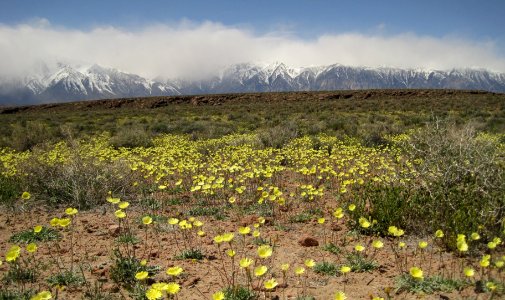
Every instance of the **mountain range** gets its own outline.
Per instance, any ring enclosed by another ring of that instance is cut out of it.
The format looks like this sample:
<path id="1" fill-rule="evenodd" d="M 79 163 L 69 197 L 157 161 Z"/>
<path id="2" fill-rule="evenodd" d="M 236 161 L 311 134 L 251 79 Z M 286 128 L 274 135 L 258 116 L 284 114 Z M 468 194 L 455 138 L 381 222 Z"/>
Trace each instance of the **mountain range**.
<path id="1" fill-rule="evenodd" d="M 261 64 L 244 63 L 230 66 L 212 77 L 201 80 L 173 79 L 175 80 L 147 79 L 137 75 L 123 72 L 116 69 L 103 67 L 95 64 L 89 67 L 76 67 L 60 64 L 53 72 L 46 68 L 22 79 L 0 80 L 0 105 L 18 105 L 96 99 L 154 96 L 229 93 L 256 92 L 307 91 L 371 89 L 402 89 L 409 88 L 482 90 L 494 92 L 505 92 L 505 73 L 496 73 L 485 70 L 465 69 L 444 71 L 389 68 L 371 68 L 343 66 L 338 64 L 317 67 L 291 68 L 283 63 Z"/>

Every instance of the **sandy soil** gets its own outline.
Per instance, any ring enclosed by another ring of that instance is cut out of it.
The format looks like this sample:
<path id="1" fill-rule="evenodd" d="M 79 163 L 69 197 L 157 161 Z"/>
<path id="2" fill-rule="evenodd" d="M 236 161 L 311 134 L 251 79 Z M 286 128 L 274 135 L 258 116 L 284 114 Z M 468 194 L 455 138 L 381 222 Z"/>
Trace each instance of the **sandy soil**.
<path id="1" fill-rule="evenodd" d="M 344 224 L 328 223 L 321 225 L 314 221 L 306 224 L 287 224 L 281 231 L 278 226 L 269 225 L 273 220 L 268 220 L 260 229 L 262 238 L 275 244 L 272 257 L 263 262 L 273 267 L 267 278 L 276 277 L 280 284 L 273 292 L 268 294 L 268 299 L 295 299 L 303 290 L 303 282 L 307 283 L 305 294 L 311 295 L 318 299 L 332 299 L 336 291 L 344 290 L 349 299 L 370 299 L 371 295 L 385 297 L 385 290 L 390 289 L 394 299 L 459 299 L 463 297 L 478 296 L 470 287 L 460 292 L 444 293 L 423 296 L 406 293 L 394 294 L 395 277 L 401 274 L 391 247 L 396 247 L 397 240 L 382 239 L 386 245 L 376 253 L 374 259 L 380 266 L 374 271 L 359 273 L 352 272 L 345 276 L 332 276 L 317 274 L 309 269 L 301 278 L 294 275 L 294 266 L 303 266 L 305 259 L 312 259 L 318 262 L 325 261 L 343 265 L 345 258 L 344 254 L 334 255 L 317 247 L 305 247 L 300 245 L 299 241 L 304 235 L 316 239 L 320 245 L 331 240 L 347 252 L 353 251 L 353 246 L 358 242 L 367 247 L 368 255 L 372 255 L 371 237 L 348 235 Z M 136 256 L 141 259 L 148 259 L 148 264 L 161 266 L 161 270 L 153 279 L 157 281 L 170 281 L 164 271 L 170 266 L 181 266 L 184 270 L 183 275 L 176 280 L 182 287 L 177 299 L 211 299 L 213 293 L 226 286 L 226 281 L 223 269 L 231 276 L 231 260 L 223 252 L 230 247 L 225 242 L 218 248 L 211 238 L 222 232 L 235 231 L 234 247 L 237 253 L 235 262 L 237 266 L 239 258 L 247 256 L 259 261 L 256 252 L 257 245 L 252 243 L 252 238 L 249 234 L 244 247 L 241 236 L 236 232 L 240 224 L 252 226 L 256 221 L 256 216 L 248 216 L 232 217 L 225 221 L 216 221 L 205 217 L 197 218 L 205 223 L 202 228 L 206 233 L 205 237 L 191 236 L 190 242 L 202 250 L 206 258 L 200 261 L 178 260 L 174 258 L 183 248 L 181 239 L 174 239 L 174 232 L 169 225 L 163 224 L 164 230 L 156 231 L 150 226 L 147 235 L 148 244 L 143 243 L 146 236 L 145 226 L 138 222 L 141 213 L 129 209 L 129 218 L 134 221 L 132 227 L 141 241 L 136 247 Z M 111 280 L 109 271 L 113 261 L 113 250 L 116 246 L 115 239 L 118 221 L 111 210 L 99 209 L 93 211 L 79 212 L 73 223 L 74 267 L 82 266 L 87 282 L 101 282 L 103 289 L 120 297 L 128 299 L 128 292 L 118 286 Z M 4 211 L 0 213 L 0 251 L 6 252 L 11 245 L 8 241 L 12 234 L 31 228 L 36 224 L 47 225 L 53 216 L 64 217 L 60 209 L 58 213 L 42 211 L 30 213 L 10 213 Z M 70 233 L 68 229 L 59 229 L 65 237 L 59 243 L 61 250 L 56 249 L 54 242 L 40 243 L 38 251 L 34 255 L 37 260 L 42 262 L 41 275 L 33 288 L 38 289 L 49 289 L 45 280 L 51 273 L 57 272 L 53 258 L 58 257 L 68 269 L 71 260 Z M 408 258 L 408 266 L 421 266 L 426 275 L 448 273 L 461 263 L 453 261 L 451 254 L 445 253 L 439 254 L 430 246 L 426 254 Z M 65 288 L 59 294 L 61 299 L 81 299 L 86 287 Z M 283 282 L 280 266 L 283 262 L 291 265 L 286 283 Z M 245 283 L 245 275 L 236 267 L 237 275 L 235 281 Z M 3 257 L 4 264 L 0 267 L 0 273 L 4 273 L 10 268 Z M 417 240 L 404 239 L 410 248 L 415 248 Z M 265 298 L 265 293 L 260 289 L 259 294 Z M 482 293 L 478 299 L 487 299 Z M 24 251 L 21 256 L 29 254 Z M 440 256 L 444 263 L 440 264 Z"/>

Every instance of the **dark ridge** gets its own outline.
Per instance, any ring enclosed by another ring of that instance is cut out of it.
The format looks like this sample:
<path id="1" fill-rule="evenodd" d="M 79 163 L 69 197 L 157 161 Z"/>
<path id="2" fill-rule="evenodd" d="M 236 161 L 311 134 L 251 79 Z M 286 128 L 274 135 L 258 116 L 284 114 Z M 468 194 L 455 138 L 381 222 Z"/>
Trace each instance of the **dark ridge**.
<path id="1" fill-rule="evenodd" d="M 497 93 L 473 90 L 420 89 L 379 89 L 375 90 L 353 90 L 331 91 L 323 92 L 319 91 L 311 92 L 287 92 L 253 93 L 218 94 L 180 96 L 165 96 L 143 97 L 91 100 L 61 103 L 56 103 L 24 106 L 4 107 L 0 107 L 0 114 L 13 114 L 27 112 L 33 112 L 64 111 L 68 110 L 77 111 L 119 109 L 123 108 L 138 109 L 152 109 L 177 104 L 202 105 L 221 105 L 228 102 L 241 103 L 253 101 L 260 102 L 291 101 L 310 101 L 351 99 L 357 101 L 362 100 L 388 97 L 405 99 L 412 98 L 419 98 L 424 97 L 428 98 L 461 95 L 472 95 L 481 94 L 496 95 Z"/>

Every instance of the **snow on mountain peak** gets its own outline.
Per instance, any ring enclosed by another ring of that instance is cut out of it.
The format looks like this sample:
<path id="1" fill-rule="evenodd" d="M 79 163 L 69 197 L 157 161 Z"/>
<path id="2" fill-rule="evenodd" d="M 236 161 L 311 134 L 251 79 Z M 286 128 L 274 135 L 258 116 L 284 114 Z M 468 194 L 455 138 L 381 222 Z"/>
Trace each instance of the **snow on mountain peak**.
<path id="1" fill-rule="evenodd" d="M 216 76 L 201 80 L 176 79 L 164 81 L 160 79 L 147 79 L 140 76 L 101 66 L 97 64 L 91 65 L 72 66 L 65 64 L 59 64 L 56 69 L 44 68 L 18 82 L 20 93 L 30 94 L 34 102 L 48 101 L 75 100 L 145 96 L 217 93 L 327 90 L 352 89 L 399 88 L 435 88 L 472 89 L 505 92 L 505 74 L 473 69 L 458 69 L 442 71 L 419 68 L 415 69 L 352 67 L 339 64 L 293 68 L 281 62 L 269 63 L 245 63 L 233 65 L 223 69 Z M 0 103 L 5 100 L 5 95 L 0 94 Z M 0 83 L 0 91 L 2 91 L 2 83 Z"/>

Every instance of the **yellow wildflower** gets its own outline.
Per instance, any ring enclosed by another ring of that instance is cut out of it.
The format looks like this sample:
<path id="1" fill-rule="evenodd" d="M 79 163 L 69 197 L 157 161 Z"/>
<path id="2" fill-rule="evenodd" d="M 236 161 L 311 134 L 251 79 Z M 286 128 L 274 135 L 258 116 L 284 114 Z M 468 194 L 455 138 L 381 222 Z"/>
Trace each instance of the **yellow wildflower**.
<path id="1" fill-rule="evenodd" d="M 150 216 L 145 216 L 142 218 L 142 222 L 144 225 L 148 225 L 151 224 L 153 220 L 152 219 Z"/>
<path id="2" fill-rule="evenodd" d="M 240 267 L 243 268 L 248 268 L 254 261 L 252 259 L 248 258 L 242 258 L 239 262 Z"/>
<path id="3" fill-rule="evenodd" d="M 373 248 L 378 249 L 383 248 L 384 245 L 382 241 L 378 240 L 376 240 L 372 242 L 372 244 Z"/>
<path id="4" fill-rule="evenodd" d="M 157 289 L 151 288 L 147 290 L 145 295 L 148 300 L 155 300 L 159 299 L 163 297 L 162 291 L 161 291 Z"/>
<path id="5" fill-rule="evenodd" d="M 273 252 L 273 249 L 268 245 L 261 245 L 263 246 L 259 246 L 257 250 L 257 253 L 260 258 L 267 258 L 271 256 Z"/>
<path id="6" fill-rule="evenodd" d="M 339 291 L 335 294 L 334 299 L 335 300 L 343 300 L 347 299 L 347 298 L 344 292 L 340 291 Z"/>
<path id="7" fill-rule="evenodd" d="M 35 243 L 31 243 L 26 246 L 26 250 L 31 253 L 35 252 L 35 250 L 36 252 L 38 248 L 36 244 Z"/>
<path id="8" fill-rule="evenodd" d="M 259 266 L 254 269 L 254 274 L 256 277 L 260 277 L 264 275 L 268 270 L 269 269 L 265 266 Z"/>
<path id="9" fill-rule="evenodd" d="M 305 266 L 310 267 L 308 268 L 313 268 L 315 265 L 315 261 L 312 259 L 308 259 L 304 261 Z"/>
<path id="10" fill-rule="evenodd" d="M 424 279 L 423 278 L 423 272 L 421 268 L 415 267 L 411 267 L 409 271 L 411 276 L 415 279 L 420 280 Z"/>
<path id="11" fill-rule="evenodd" d="M 215 300 L 223 300 L 225 299 L 225 295 L 224 292 L 220 291 L 217 292 L 212 295 L 212 299 Z"/>
<path id="12" fill-rule="evenodd" d="M 127 209 L 125 208 L 129 207 L 129 202 L 124 201 L 120 203 L 119 202 L 118 207 L 121 209 Z"/>
<path id="13" fill-rule="evenodd" d="M 167 284 L 166 289 L 167 293 L 170 294 L 174 295 L 178 293 L 180 290 L 180 285 L 178 283 L 172 282 Z"/>
<path id="14" fill-rule="evenodd" d="M 354 248 L 357 252 L 361 252 L 365 250 L 365 247 L 363 245 L 359 244 L 357 244 Z"/>
<path id="15" fill-rule="evenodd" d="M 424 249 L 428 246 L 428 242 L 424 241 L 420 241 L 418 244 L 418 246 L 420 249 Z"/>
<path id="16" fill-rule="evenodd" d="M 78 213 L 78 210 L 75 208 L 67 208 L 65 211 L 65 212 L 67 215 L 72 216 Z"/>
<path id="17" fill-rule="evenodd" d="M 122 210 L 121 209 L 116 211 L 114 212 L 116 213 L 114 213 L 117 218 L 121 219 L 126 217 L 126 213 Z"/>
<path id="18" fill-rule="evenodd" d="M 305 268 L 300 266 L 299 266 L 295 268 L 295 274 L 299 276 L 303 274 L 304 274 L 305 270 Z"/>
<path id="19" fill-rule="evenodd" d="M 180 275 L 183 271 L 183 268 L 178 266 L 176 266 L 167 269 L 166 274 L 172 276 L 176 276 Z"/>
<path id="20" fill-rule="evenodd" d="M 272 279 L 265 281 L 264 285 L 265 289 L 270 290 L 270 289 L 274 289 L 278 284 L 278 283 L 275 278 L 272 278 Z"/>
<path id="21" fill-rule="evenodd" d="M 40 292 L 31 298 L 31 300 L 47 300 L 52 299 L 52 294 L 48 291 L 42 291 Z"/>
<path id="22" fill-rule="evenodd" d="M 179 223 L 179 219 L 175 218 L 170 218 L 169 217 L 168 222 L 170 225 L 175 225 Z"/>
<path id="23" fill-rule="evenodd" d="M 223 242 L 230 242 L 232 241 L 234 237 L 234 233 L 228 232 L 230 233 L 224 233 L 222 236 Z"/>
<path id="24" fill-rule="evenodd" d="M 226 254 L 230 257 L 234 257 L 236 253 L 233 249 L 228 249 L 226 252 Z"/>
<path id="25" fill-rule="evenodd" d="M 473 277 L 475 273 L 474 269 L 469 267 L 465 267 L 464 270 L 464 272 L 465 276 L 469 277 Z"/>
<path id="26" fill-rule="evenodd" d="M 65 227 L 71 224 L 71 220 L 68 218 L 62 218 L 64 219 L 59 219 L 58 224 L 60 225 L 58 226 Z"/>
<path id="27" fill-rule="evenodd" d="M 240 234 L 245 235 L 249 234 L 251 230 L 250 227 L 246 226 L 247 227 L 239 227 L 238 231 L 239 231 Z"/>
<path id="28" fill-rule="evenodd" d="M 144 271 L 140 271 L 142 272 L 138 272 L 135 274 L 135 278 L 138 280 L 143 280 L 147 278 L 148 276 L 148 272 Z"/>

